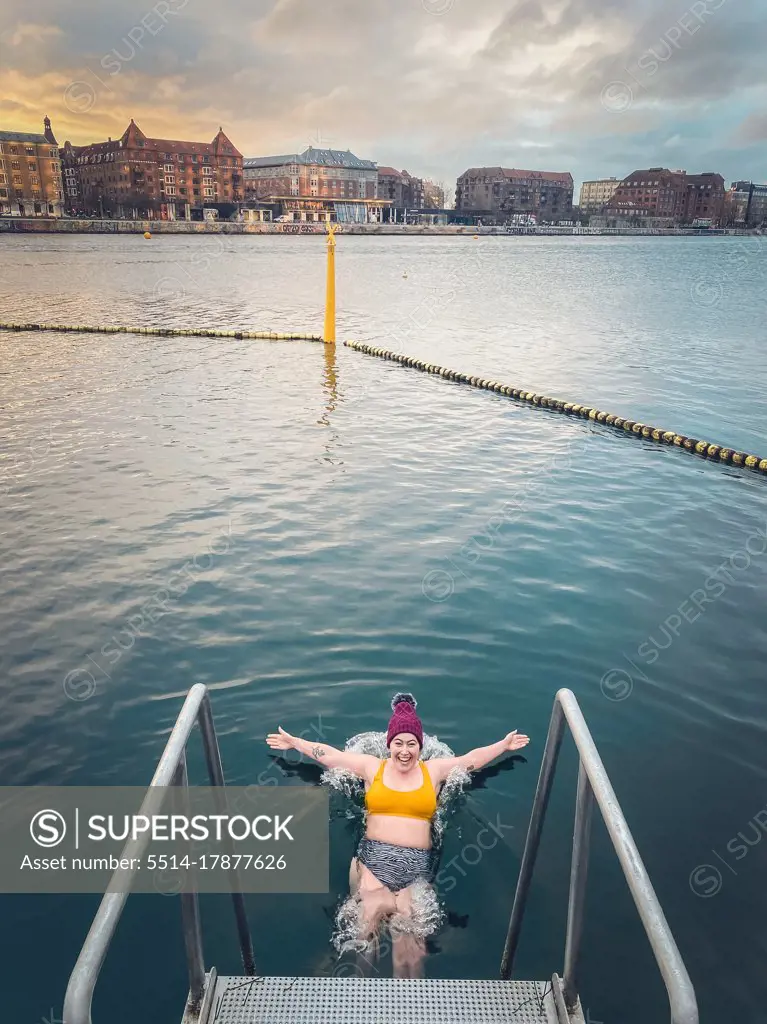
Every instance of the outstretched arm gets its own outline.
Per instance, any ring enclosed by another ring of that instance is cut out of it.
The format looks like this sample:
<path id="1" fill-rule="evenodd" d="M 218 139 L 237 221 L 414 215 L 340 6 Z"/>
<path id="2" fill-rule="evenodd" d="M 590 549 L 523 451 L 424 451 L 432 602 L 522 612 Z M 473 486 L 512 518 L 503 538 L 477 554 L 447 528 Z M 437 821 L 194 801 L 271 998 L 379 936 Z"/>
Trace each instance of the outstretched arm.
<path id="1" fill-rule="evenodd" d="M 519 733 L 515 730 L 499 741 L 493 744 L 475 749 L 463 755 L 451 758 L 432 759 L 427 762 L 434 783 L 443 782 L 451 770 L 458 767 L 470 772 L 479 770 L 498 758 L 507 753 L 521 749 L 529 743 L 529 737 Z"/>
<path id="2" fill-rule="evenodd" d="M 295 749 L 300 753 L 309 757 L 328 768 L 343 768 L 365 780 L 372 781 L 380 761 L 371 755 L 361 754 L 338 750 L 325 743 L 319 742 L 314 743 L 291 735 L 278 726 L 278 732 L 267 736 L 266 742 L 272 749 L 279 750 Z"/>

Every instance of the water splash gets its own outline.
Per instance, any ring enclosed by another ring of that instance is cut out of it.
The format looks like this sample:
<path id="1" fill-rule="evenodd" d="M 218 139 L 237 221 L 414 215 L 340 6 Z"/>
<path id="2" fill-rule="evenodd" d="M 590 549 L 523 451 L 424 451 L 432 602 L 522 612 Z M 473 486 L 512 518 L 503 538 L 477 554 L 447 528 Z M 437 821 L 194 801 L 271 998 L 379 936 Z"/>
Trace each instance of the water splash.
<path id="1" fill-rule="evenodd" d="M 365 938 L 364 906 L 358 895 L 351 895 L 343 901 L 336 915 L 335 928 L 331 941 L 339 956 L 351 952 L 366 958 L 378 958 L 390 951 L 391 946 L 386 937 L 381 937 L 380 923 L 373 934 Z M 429 882 L 419 878 L 410 888 L 411 902 L 409 913 L 396 913 L 387 918 L 391 941 L 399 935 L 410 935 L 424 940 L 439 929 L 445 916 L 436 892 Z"/>
<path id="2" fill-rule="evenodd" d="M 435 889 L 426 880 L 418 880 L 411 888 L 412 901 L 410 913 L 392 915 L 388 922 L 391 935 L 408 934 L 424 939 L 438 930 L 444 917 Z M 367 939 L 363 938 L 362 903 L 358 896 L 350 895 L 342 904 L 337 913 L 332 942 L 338 953 L 355 952 L 363 956 L 379 955 L 380 949 L 378 933 Z M 449 818 L 455 810 L 460 796 L 470 781 L 470 773 L 463 768 L 453 768 L 438 793 L 436 814 L 432 822 L 432 842 L 436 859 Z M 364 783 L 359 777 L 342 768 L 329 768 L 322 773 L 321 782 L 344 795 L 351 803 L 353 810 L 359 813 L 363 834 L 366 815 L 364 804 Z M 371 755 L 383 760 L 389 757 L 385 732 L 365 732 L 348 739 L 344 749 L 348 752 Z M 455 757 L 452 749 L 434 736 L 424 734 L 421 758 L 425 760 Z"/>

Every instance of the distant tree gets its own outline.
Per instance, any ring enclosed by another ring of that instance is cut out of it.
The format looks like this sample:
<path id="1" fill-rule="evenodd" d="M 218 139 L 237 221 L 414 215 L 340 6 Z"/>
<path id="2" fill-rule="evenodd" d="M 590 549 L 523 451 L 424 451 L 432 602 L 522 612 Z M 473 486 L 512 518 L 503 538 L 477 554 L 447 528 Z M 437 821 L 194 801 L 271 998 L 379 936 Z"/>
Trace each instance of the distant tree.
<path id="1" fill-rule="evenodd" d="M 437 182 L 427 179 L 423 180 L 424 206 L 428 208 L 437 208 L 442 209 L 447 207 L 448 198 L 447 194 L 446 185 L 442 182 Z"/>

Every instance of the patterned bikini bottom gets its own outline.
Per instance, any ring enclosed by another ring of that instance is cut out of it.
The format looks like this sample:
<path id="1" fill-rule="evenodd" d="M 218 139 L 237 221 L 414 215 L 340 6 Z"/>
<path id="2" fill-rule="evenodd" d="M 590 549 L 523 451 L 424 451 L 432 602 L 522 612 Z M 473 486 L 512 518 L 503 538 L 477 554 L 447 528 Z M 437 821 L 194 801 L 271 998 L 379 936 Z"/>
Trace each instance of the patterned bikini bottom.
<path id="1" fill-rule="evenodd" d="M 395 893 L 406 888 L 419 879 L 430 880 L 432 875 L 433 861 L 433 850 L 407 847 L 363 838 L 358 848 L 357 857 L 386 888 Z"/>

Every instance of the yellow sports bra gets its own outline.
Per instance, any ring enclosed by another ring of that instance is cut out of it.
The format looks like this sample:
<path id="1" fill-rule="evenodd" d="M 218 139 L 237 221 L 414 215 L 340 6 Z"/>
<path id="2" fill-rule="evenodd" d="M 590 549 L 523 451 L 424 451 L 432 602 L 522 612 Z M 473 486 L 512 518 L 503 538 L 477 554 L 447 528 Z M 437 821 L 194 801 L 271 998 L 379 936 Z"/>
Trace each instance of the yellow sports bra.
<path id="1" fill-rule="evenodd" d="M 387 761 L 383 760 L 366 795 L 365 801 L 367 810 L 371 814 L 414 818 L 430 822 L 437 809 L 437 797 L 428 772 L 423 761 L 419 761 L 423 776 L 423 783 L 418 789 L 407 791 L 400 791 L 389 788 L 383 783 L 383 773 Z"/>

